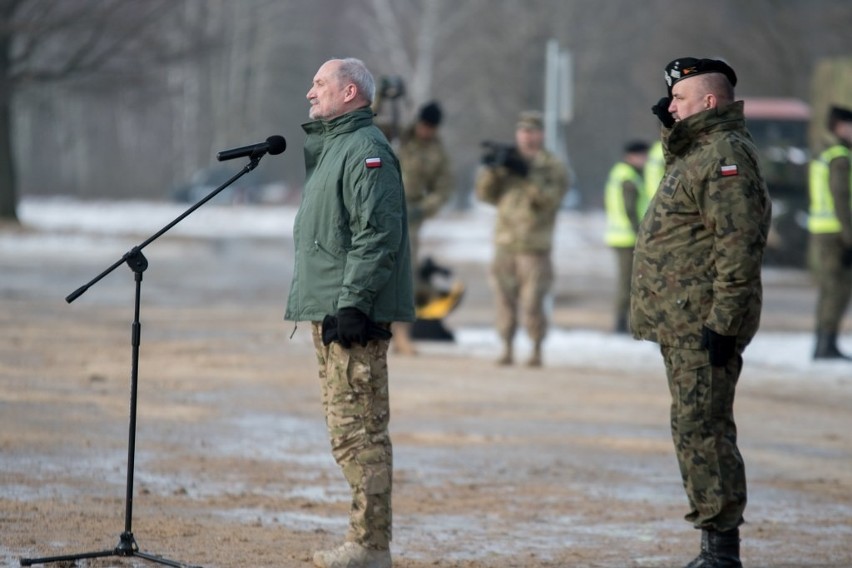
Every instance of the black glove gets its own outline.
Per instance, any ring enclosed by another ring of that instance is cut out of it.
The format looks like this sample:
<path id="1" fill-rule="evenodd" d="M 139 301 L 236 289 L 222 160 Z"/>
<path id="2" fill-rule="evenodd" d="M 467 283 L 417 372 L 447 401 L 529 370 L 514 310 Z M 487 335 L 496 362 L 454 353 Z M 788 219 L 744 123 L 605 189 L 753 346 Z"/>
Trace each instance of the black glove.
<path id="1" fill-rule="evenodd" d="M 671 113 L 668 110 L 671 103 L 671 97 L 662 97 L 655 105 L 651 107 L 652 113 L 657 116 L 665 128 L 670 128 L 675 124 L 675 120 Z"/>
<path id="2" fill-rule="evenodd" d="M 725 336 L 717 333 L 708 327 L 704 326 L 702 330 L 702 335 L 701 346 L 708 350 L 711 366 L 716 367 L 724 367 L 736 352 L 736 346 L 737 338 L 734 336 Z"/>
<path id="3" fill-rule="evenodd" d="M 390 330 L 375 323 L 365 314 L 355 307 L 346 307 L 338 310 L 336 317 L 337 322 L 336 337 L 330 339 L 329 342 L 336 339 L 344 348 L 349 349 L 354 344 L 359 344 L 363 347 L 367 345 L 368 341 L 373 339 L 388 340 L 393 336 Z M 322 338 L 325 342 L 325 332 Z M 329 318 L 334 316 L 325 316 Z"/>
<path id="4" fill-rule="evenodd" d="M 337 317 L 330 315 L 326 315 L 322 321 L 321 330 L 321 336 L 323 344 L 327 346 L 332 342 L 338 340 L 338 334 L 337 327 L 338 329 Z"/>
<path id="5" fill-rule="evenodd" d="M 843 251 L 841 258 L 841 264 L 844 268 L 848 268 L 852 267 L 852 247 L 846 247 Z"/>
<path id="6" fill-rule="evenodd" d="M 357 343 L 362 346 L 366 346 L 368 339 L 368 326 L 370 321 L 366 314 L 353 307 L 342 308 L 337 312 L 338 334 L 338 340 L 343 347 L 349 349 L 353 343 Z"/>

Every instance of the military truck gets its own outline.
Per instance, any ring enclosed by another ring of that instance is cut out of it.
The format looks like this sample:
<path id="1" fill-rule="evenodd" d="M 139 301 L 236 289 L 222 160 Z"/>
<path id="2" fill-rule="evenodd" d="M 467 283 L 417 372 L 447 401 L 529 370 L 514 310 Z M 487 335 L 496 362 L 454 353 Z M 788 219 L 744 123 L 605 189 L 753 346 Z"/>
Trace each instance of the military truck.
<path id="1" fill-rule="evenodd" d="M 773 207 L 772 224 L 764 261 L 768 264 L 805 267 L 807 240 L 808 187 L 809 135 L 812 115 L 810 107 L 805 101 L 793 98 L 770 98 L 744 97 L 746 122 L 760 154 L 761 168 L 767 183 Z"/>

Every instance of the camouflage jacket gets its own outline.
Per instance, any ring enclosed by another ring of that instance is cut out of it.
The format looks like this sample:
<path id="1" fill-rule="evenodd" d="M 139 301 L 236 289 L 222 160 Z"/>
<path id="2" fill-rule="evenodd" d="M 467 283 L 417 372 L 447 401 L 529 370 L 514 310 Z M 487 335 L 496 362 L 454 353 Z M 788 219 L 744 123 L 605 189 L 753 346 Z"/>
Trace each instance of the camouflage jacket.
<path id="1" fill-rule="evenodd" d="M 476 179 L 476 195 L 484 202 L 496 205 L 498 214 L 493 241 L 497 247 L 512 252 L 547 252 L 551 250 L 557 212 L 568 189 L 568 175 L 565 165 L 551 153 L 542 150 L 533 158 L 527 177 L 520 177 L 504 167 L 482 167 Z"/>
<path id="2" fill-rule="evenodd" d="M 765 183 L 759 169 L 756 149 L 744 123 L 742 101 L 724 107 L 701 112 L 675 124 L 664 140 L 667 162 L 665 175 L 640 226 L 635 249 L 631 291 L 631 327 L 635 337 L 681 348 L 700 349 L 702 329 L 705 325 L 719 334 L 738 337 L 742 349 L 758 330 L 762 301 L 761 264 L 770 222 L 771 206 Z"/>
<path id="3" fill-rule="evenodd" d="M 450 166 L 450 161 L 439 138 L 424 140 L 416 138 L 413 133 L 413 128 L 409 128 L 403 135 L 397 152 L 402 170 L 409 220 L 415 222 L 434 216 L 451 197 L 453 190 L 453 179 Z"/>

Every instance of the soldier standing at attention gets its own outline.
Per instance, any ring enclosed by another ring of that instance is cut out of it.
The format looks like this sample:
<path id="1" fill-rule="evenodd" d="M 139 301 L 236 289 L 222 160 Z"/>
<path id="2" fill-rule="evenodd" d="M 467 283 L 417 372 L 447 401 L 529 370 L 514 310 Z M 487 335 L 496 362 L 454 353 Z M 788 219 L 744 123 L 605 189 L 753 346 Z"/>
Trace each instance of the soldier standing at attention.
<path id="1" fill-rule="evenodd" d="M 513 341 L 518 323 L 518 311 L 522 314 L 528 334 L 533 343 L 533 351 L 526 364 L 535 367 L 542 366 L 542 345 L 547 329 L 544 300 L 553 282 L 551 251 L 557 212 L 568 188 L 568 174 L 565 165 L 543 147 L 543 118 L 539 111 L 525 111 L 520 114 L 515 133 L 516 146 L 489 152 L 483 159 L 484 166 L 478 174 L 475 188 L 478 199 L 497 206 L 497 219 L 494 236 L 495 254 L 490 273 L 490 279 L 497 301 L 497 329 L 503 343 L 503 352 L 498 363 L 505 366 L 513 363 Z"/>
<path id="2" fill-rule="evenodd" d="M 833 106 L 828 113 L 828 128 L 830 135 L 824 149 L 810 165 L 810 211 L 808 227 L 810 233 L 809 250 L 810 267 L 819 288 L 816 312 L 816 344 L 813 359 L 851 359 L 839 351 L 837 344 L 837 336 L 852 293 L 852 181 L 850 165 L 850 148 L 852 144 L 852 110 Z"/>
<path id="3" fill-rule="evenodd" d="M 374 124 L 370 106 L 375 90 L 373 77 L 359 59 L 330 59 L 318 69 L 308 94 L 311 121 L 302 126 L 307 134 L 305 143 L 306 183 L 294 226 L 295 264 L 285 318 L 293 321 L 310 321 L 317 356 L 323 404 L 333 455 L 350 486 L 352 497 L 347 535 L 343 546 L 314 554 L 313 563 L 319 568 L 390 568 L 392 448 L 388 431 L 389 411 L 387 356 L 391 322 L 414 320 L 411 266 L 404 195 L 398 162 L 386 138 Z"/>
<path id="4" fill-rule="evenodd" d="M 648 201 L 643 178 L 643 169 L 648 158 L 648 144 L 643 141 L 632 141 L 625 146 L 622 160 L 615 164 L 610 171 L 605 189 L 604 201 L 607 218 L 607 223 L 604 237 L 607 245 L 616 253 L 617 263 L 617 276 L 614 331 L 625 335 L 628 331 L 628 316 L 630 297 L 630 286 L 634 247 L 639 224 L 648 206 Z"/>
<path id="5" fill-rule="evenodd" d="M 684 58 L 673 61 L 664 69 L 671 101 L 662 100 L 653 109 L 664 124 L 662 135 L 668 163 L 664 177 L 641 224 L 635 248 L 631 294 L 631 327 L 635 337 L 659 343 L 671 394 L 671 431 L 690 510 L 685 519 L 702 532 L 700 553 L 686 568 L 741 568 L 739 530 L 747 500 L 745 468 L 738 446 L 733 410 L 736 384 L 742 368 L 742 353 L 758 329 L 762 303 L 761 265 L 770 223 L 771 206 L 766 186 L 759 170 L 757 152 L 745 125 L 742 101 L 734 101 L 735 72 L 720 60 Z"/>
<path id="6" fill-rule="evenodd" d="M 418 306 L 427 302 L 431 293 L 428 282 L 417 278 L 419 262 L 419 233 L 424 221 L 436 215 L 451 197 L 454 186 L 449 159 L 438 133 L 443 114 L 438 102 L 430 102 L 421 108 L 416 122 L 402 133 L 398 152 L 401 167 L 406 198 L 411 256 L 415 278 L 415 299 Z M 393 326 L 395 351 L 405 355 L 414 355 L 415 350 L 410 340 L 410 325 L 400 323 Z"/>

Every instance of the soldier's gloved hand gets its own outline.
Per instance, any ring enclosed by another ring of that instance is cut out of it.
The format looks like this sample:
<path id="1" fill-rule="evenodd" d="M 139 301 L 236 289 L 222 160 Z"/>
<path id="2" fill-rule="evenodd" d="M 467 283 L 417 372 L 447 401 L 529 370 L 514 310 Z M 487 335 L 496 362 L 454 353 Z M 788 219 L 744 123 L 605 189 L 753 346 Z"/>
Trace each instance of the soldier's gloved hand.
<path id="1" fill-rule="evenodd" d="M 362 312 L 358 309 L 353 307 L 346 307 L 338 310 L 337 315 L 337 339 L 342 346 L 347 349 L 351 348 L 353 343 L 357 343 L 362 346 L 366 346 L 368 341 L 368 334 L 370 321 L 367 315 Z"/>
<path id="2" fill-rule="evenodd" d="M 852 247 L 846 247 L 843 251 L 841 258 L 841 264 L 844 268 L 848 268 L 852 267 Z"/>
<path id="3" fill-rule="evenodd" d="M 506 155 L 503 164 L 508 170 L 522 177 L 526 177 L 529 170 L 529 166 L 526 160 L 521 155 L 516 148 L 513 147 Z"/>
<path id="4" fill-rule="evenodd" d="M 736 344 L 737 338 L 734 336 L 725 336 L 717 333 L 708 327 L 704 326 L 702 330 L 702 337 L 701 346 L 708 350 L 711 367 L 724 367 L 727 363 L 736 353 Z"/>
<path id="5" fill-rule="evenodd" d="M 668 110 L 671 103 L 671 97 L 662 97 L 655 105 L 651 107 L 652 113 L 658 117 L 660 121 L 666 128 L 670 128 L 675 124 L 675 120 L 671 113 Z"/>

